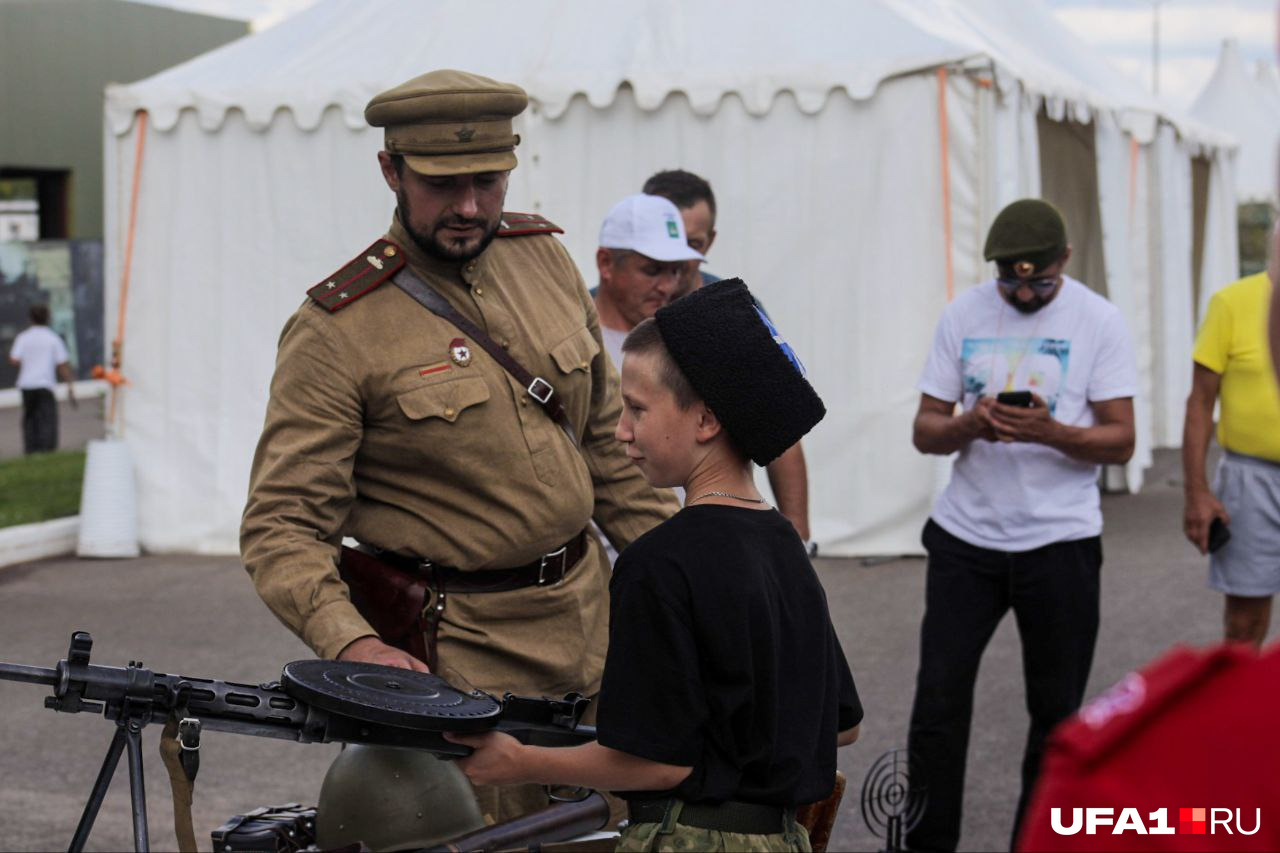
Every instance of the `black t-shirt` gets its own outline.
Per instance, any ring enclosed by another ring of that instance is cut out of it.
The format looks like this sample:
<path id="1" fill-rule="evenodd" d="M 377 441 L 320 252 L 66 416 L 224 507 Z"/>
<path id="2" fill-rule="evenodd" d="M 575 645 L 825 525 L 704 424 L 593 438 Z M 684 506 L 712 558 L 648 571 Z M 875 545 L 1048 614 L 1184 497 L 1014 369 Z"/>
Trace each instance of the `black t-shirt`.
<path id="1" fill-rule="evenodd" d="M 785 807 L 822 800 L 834 787 L 837 733 L 860 723 L 863 713 L 851 673 L 830 620 L 825 595 L 795 529 L 780 513 L 717 505 L 690 506 L 635 541 L 619 556 L 611 583 L 610 639 L 598 711 L 598 738 L 601 745 L 658 762 L 694 768 L 690 776 L 668 795 L 691 802 L 737 800 Z M 626 792 L 628 798 L 654 797 L 659 792 Z"/>

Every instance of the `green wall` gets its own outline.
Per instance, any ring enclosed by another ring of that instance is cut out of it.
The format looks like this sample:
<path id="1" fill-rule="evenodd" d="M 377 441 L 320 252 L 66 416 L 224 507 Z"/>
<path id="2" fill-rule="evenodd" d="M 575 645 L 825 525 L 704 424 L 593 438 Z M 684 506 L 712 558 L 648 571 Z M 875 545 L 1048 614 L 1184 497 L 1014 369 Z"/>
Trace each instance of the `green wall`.
<path id="1" fill-rule="evenodd" d="M 71 169 L 69 238 L 102 239 L 103 229 L 103 128 L 104 88 L 109 83 L 129 83 L 138 81 L 248 33 L 248 23 L 189 13 L 127 0 L 0 0 L 0 169 Z"/>

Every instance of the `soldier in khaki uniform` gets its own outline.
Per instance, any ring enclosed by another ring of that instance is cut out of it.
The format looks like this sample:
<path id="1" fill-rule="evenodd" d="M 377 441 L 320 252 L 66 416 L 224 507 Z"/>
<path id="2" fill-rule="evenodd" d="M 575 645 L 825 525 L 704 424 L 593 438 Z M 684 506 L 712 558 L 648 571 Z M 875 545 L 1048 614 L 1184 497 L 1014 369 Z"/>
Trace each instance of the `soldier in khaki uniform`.
<path id="1" fill-rule="evenodd" d="M 242 557 L 260 595 L 277 616 L 321 657 L 427 669 L 424 662 L 383 642 L 353 602 L 336 568 L 341 538 L 350 536 L 403 566 L 429 559 L 436 584 L 428 607 L 439 610 L 437 672 L 459 687 L 530 695 L 597 694 L 607 641 L 608 568 L 599 541 L 585 529 L 592 518 L 619 549 L 676 511 L 674 496 L 649 486 L 612 435 L 620 412 L 594 306 L 569 255 L 552 233 L 560 230 L 539 216 L 502 212 L 509 172 L 516 164 L 512 118 L 525 108 L 528 96 L 518 87 L 459 71 L 436 71 L 375 96 L 365 111 L 371 125 L 385 127 L 385 150 L 378 153 L 382 175 L 398 201 L 389 233 L 316 287 L 283 329 L 262 438 L 255 456 L 241 539 Z M 532 389 L 520 383 L 470 336 L 417 303 L 397 284 L 405 270 L 435 290 L 537 379 Z M 484 794 L 480 803 L 494 819 L 508 819 L 532 804 L 513 806 Z M 538 404 L 550 385 L 568 418 L 564 429 Z M 477 591 L 487 578 L 503 578 L 502 591 Z"/>

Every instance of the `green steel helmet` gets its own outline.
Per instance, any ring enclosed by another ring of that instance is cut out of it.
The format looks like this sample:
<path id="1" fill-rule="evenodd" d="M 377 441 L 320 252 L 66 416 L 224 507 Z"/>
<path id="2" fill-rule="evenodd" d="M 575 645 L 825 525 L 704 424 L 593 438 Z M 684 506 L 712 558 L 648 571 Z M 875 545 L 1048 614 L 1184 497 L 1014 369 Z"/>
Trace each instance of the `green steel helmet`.
<path id="1" fill-rule="evenodd" d="M 372 851 L 412 849 L 431 846 L 486 826 L 467 778 L 455 765 L 423 751 L 389 747 L 347 745 L 332 763 L 322 784 L 316 816 L 316 844 L 322 849 L 333 849 L 361 842 Z"/>
<path id="2" fill-rule="evenodd" d="M 1066 227 L 1061 213 L 1051 204 L 1043 200 L 1027 198 L 1016 201 L 1002 209 L 990 227 L 984 249 L 985 260 L 1008 264 L 1031 263 L 1031 270 L 1040 270 L 1062 257 L 1068 246 Z"/>

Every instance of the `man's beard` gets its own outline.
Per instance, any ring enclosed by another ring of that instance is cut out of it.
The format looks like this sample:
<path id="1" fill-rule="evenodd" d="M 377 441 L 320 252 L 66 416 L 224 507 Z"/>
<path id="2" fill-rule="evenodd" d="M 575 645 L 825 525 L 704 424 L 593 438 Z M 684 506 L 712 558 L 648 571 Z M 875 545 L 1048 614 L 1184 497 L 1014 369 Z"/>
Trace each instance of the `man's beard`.
<path id="1" fill-rule="evenodd" d="M 1031 314 L 1037 312 L 1051 301 L 1051 297 L 1048 298 L 1038 295 L 1033 295 L 1031 299 L 1024 301 L 1012 296 L 1008 301 L 1020 312 L 1026 314 Z"/>
<path id="2" fill-rule="evenodd" d="M 500 222 L 489 223 L 482 219 L 466 219 L 455 216 L 444 217 L 433 224 L 433 230 L 429 232 L 414 228 L 411 224 L 410 207 L 402 189 L 397 195 L 399 216 L 401 223 L 418 248 L 430 257 L 447 262 L 466 262 L 482 254 L 495 236 Z M 476 226 L 484 229 L 480 239 L 471 238 L 446 240 L 437 235 L 443 227 Z"/>

